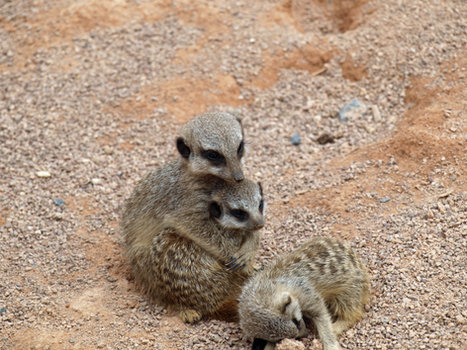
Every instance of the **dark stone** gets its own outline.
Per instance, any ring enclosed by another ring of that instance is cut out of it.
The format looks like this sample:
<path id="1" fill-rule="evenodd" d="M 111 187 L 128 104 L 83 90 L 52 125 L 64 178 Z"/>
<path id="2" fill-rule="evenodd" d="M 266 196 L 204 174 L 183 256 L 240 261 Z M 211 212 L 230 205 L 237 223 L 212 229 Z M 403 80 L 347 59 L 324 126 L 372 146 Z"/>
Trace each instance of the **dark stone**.
<path id="1" fill-rule="evenodd" d="M 60 199 L 55 199 L 57 198 L 53 199 L 53 202 L 58 206 L 60 206 L 64 204 L 64 200 Z"/>
<path id="2" fill-rule="evenodd" d="M 292 136 L 290 140 L 291 143 L 297 146 L 298 145 L 301 143 L 301 139 L 299 134 L 296 134 L 292 135 Z"/>
<path id="3" fill-rule="evenodd" d="M 335 142 L 335 140 L 333 136 L 326 133 L 321 135 L 320 135 L 317 140 L 318 143 L 324 145 L 322 144 L 333 143 Z"/>

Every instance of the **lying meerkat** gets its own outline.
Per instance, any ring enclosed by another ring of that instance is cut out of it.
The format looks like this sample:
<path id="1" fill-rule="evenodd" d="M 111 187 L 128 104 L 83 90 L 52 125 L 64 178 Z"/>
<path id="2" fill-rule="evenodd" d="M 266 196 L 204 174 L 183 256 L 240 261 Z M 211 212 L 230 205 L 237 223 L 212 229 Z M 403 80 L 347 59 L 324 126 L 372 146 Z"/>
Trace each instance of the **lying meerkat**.
<path id="1" fill-rule="evenodd" d="M 290 254 L 283 256 L 250 279 L 243 289 L 239 301 L 240 325 L 242 329 L 249 338 L 254 339 L 254 349 L 262 349 L 265 345 L 269 349 L 273 349 L 275 343 L 285 338 L 297 338 L 305 336 L 307 332 L 303 317 L 311 319 L 315 325 L 324 350 L 337 350 L 341 348 L 336 337 L 363 317 L 365 304 L 369 302 L 370 294 L 369 277 L 365 268 L 355 253 L 349 246 L 334 238 L 316 238 L 308 241 Z"/>

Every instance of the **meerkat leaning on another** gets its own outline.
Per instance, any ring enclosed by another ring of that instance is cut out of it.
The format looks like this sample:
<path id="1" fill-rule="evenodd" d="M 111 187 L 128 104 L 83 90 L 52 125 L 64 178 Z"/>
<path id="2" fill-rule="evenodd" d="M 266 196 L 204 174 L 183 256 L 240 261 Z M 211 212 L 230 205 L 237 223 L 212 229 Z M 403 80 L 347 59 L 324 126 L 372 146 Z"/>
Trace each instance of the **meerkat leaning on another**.
<path id="1" fill-rule="evenodd" d="M 137 282 L 151 299 L 155 302 L 177 312 L 182 320 L 190 323 L 197 322 L 200 318 L 214 313 L 226 302 L 237 299 L 246 280 L 255 271 L 253 259 L 259 248 L 260 238 L 259 230 L 264 224 L 264 203 L 260 185 L 246 179 L 239 183 L 233 184 L 220 182 L 211 195 L 184 203 L 186 211 L 179 217 L 164 221 L 164 225 L 154 237 L 151 243 L 134 247 L 128 254 Z"/>
<path id="2" fill-rule="evenodd" d="M 254 339 L 254 349 L 261 349 L 261 345 L 272 350 L 276 342 L 286 338 L 297 338 L 305 336 L 307 332 L 303 317 L 311 319 L 315 325 L 324 350 L 337 350 L 341 348 L 336 337 L 363 317 L 365 304 L 369 303 L 370 294 L 369 277 L 365 268 L 355 253 L 349 246 L 334 238 L 316 238 L 308 241 L 291 253 L 278 259 L 251 278 L 243 289 L 239 301 L 240 326 L 249 338 Z"/>

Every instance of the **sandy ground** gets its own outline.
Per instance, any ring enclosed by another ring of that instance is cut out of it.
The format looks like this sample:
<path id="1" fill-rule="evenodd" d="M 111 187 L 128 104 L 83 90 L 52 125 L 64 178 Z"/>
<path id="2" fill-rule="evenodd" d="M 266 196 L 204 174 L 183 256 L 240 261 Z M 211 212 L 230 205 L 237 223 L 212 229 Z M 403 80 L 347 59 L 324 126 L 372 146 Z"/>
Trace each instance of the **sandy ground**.
<path id="1" fill-rule="evenodd" d="M 423 1 L 391 0 L 383 1 L 343 0 L 230 1 L 68 0 L 0 0 L 0 349 L 247 349 L 251 346 L 235 323 L 206 319 L 193 326 L 186 325 L 162 308 L 149 304 L 135 286 L 123 258 L 118 223 L 122 203 L 142 176 L 155 167 L 177 156 L 173 142 L 182 123 L 205 111 L 229 111 L 242 119 L 249 147 L 246 168 L 247 176 L 262 182 L 268 204 L 267 221 L 258 260 L 265 263 L 292 249 L 311 236 L 334 235 L 352 244 L 372 273 L 372 303 L 364 319 L 340 338 L 342 348 L 354 349 L 467 349 L 467 58 L 467 1 Z M 369 108 L 340 123 L 338 111 L 356 97 Z M 308 350 L 321 348 L 313 334 L 301 341 Z M 293 146 L 289 138 L 298 132 L 302 144 Z"/>

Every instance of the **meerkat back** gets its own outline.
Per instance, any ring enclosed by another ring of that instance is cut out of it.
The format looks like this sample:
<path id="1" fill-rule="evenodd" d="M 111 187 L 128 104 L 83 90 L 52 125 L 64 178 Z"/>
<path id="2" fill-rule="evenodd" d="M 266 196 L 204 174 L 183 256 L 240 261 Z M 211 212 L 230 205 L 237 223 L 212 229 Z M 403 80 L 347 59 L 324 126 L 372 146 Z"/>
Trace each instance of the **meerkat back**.
<path id="1" fill-rule="evenodd" d="M 365 303 L 369 302 L 370 291 L 368 274 L 353 250 L 338 240 L 331 238 L 316 238 L 308 241 L 291 253 L 280 258 L 253 277 L 243 289 L 239 302 L 240 326 L 249 338 L 255 339 L 256 349 L 259 343 L 277 342 L 285 338 L 297 338 L 307 334 L 304 317 L 312 319 L 315 325 L 324 350 L 335 350 L 340 349 L 337 336 L 363 317 Z"/>

